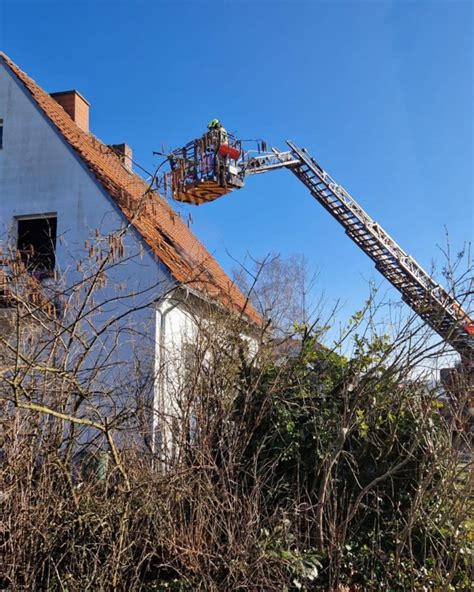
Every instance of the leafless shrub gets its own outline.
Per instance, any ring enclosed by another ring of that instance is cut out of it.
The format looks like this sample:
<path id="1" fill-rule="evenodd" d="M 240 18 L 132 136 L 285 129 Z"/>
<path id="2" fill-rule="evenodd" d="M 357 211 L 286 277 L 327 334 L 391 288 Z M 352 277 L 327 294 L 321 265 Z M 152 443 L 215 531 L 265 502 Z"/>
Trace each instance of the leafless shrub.
<path id="1" fill-rule="evenodd" d="M 372 300 L 350 320 L 337 343 L 322 345 L 326 322 L 299 325 L 298 350 L 285 357 L 275 351 L 274 341 L 232 314 L 203 301 L 187 310 L 196 329 L 186 349 L 168 359 L 173 368 L 160 366 L 154 375 L 143 361 L 148 359 L 146 327 L 129 327 L 135 311 L 152 304 L 152 294 L 134 294 L 135 307 L 110 307 L 131 294 L 102 292 L 110 268 L 124 259 L 114 241 L 90 245 L 97 256 L 81 263 L 81 280 L 69 287 L 61 277 L 33 299 L 26 268 L 14 263 L 0 342 L 0 403 L 1 407 L 0 524 L 1 584 L 6 590 L 207 590 L 276 590 L 448 589 L 467 590 L 468 514 L 470 508 L 468 434 L 459 427 L 463 411 L 462 393 L 450 401 L 414 372 L 435 348 L 412 319 L 403 321 L 389 340 L 370 319 L 376 317 Z M 153 387 L 171 378 L 174 386 L 161 406 L 153 400 Z M 161 440 L 154 440 L 150 417 L 161 429 Z M 454 431 L 463 443 L 453 447 Z"/>

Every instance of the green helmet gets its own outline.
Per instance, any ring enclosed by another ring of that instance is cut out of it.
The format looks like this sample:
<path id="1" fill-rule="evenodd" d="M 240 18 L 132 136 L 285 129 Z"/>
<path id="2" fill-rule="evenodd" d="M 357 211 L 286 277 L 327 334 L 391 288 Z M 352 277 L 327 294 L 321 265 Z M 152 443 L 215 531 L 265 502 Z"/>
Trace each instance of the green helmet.
<path id="1" fill-rule="evenodd" d="M 217 119 L 213 119 L 209 122 L 208 127 L 208 129 L 212 129 L 219 126 L 220 125 L 220 121 Z"/>

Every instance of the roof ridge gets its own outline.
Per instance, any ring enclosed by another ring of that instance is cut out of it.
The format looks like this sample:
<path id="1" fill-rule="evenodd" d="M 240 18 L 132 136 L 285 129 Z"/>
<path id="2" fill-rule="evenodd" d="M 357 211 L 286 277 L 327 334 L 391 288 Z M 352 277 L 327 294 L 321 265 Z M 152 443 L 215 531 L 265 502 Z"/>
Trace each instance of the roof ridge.
<path id="1" fill-rule="evenodd" d="M 218 298 L 223 305 L 238 312 L 242 312 L 252 321 L 258 324 L 262 323 L 261 317 L 209 252 L 189 228 L 178 213 L 174 211 L 170 204 L 139 175 L 125 167 L 116 153 L 112 149 L 93 134 L 82 130 L 58 103 L 12 61 L 4 52 L 0 51 L 0 57 L 12 73 L 23 85 L 39 108 L 54 125 L 65 140 L 75 151 L 136 230 L 157 257 L 169 270 L 172 276 L 180 283 L 187 284 L 207 296 Z"/>

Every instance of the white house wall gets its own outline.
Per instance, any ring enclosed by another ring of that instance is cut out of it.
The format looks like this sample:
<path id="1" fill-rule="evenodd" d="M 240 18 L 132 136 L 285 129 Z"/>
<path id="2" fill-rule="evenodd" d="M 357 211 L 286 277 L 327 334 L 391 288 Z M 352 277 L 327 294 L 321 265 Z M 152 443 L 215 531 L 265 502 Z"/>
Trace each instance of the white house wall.
<path id="1" fill-rule="evenodd" d="M 205 346 L 206 340 L 209 336 L 216 340 L 226 340 L 226 329 L 225 320 L 219 320 L 218 309 L 213 310 L 204 305 L 201 316 L 192 305 L 193 298 L 186 295 L 184 288 L 179 295 L 171 294 L 157 303 L 156 318 L 156 327 L 157 345 L 156 349 L 155 424 L 155 449 L 161 451 L 165 464 L 172 463 L 182 450 L 176 444 L 177 437 L 182 441 L 183 437 L 192 437 L 195 415 L 194 404 L 187 380 L 189 371 L 195 371 L 196 353 L 203 356 L 203 365 L 211 361 L 212 351 L 199 350 L 200 344 Z M 259 348 L 257 336 L 241 332 L 240 337 L 248 348 L 249 363 L 257 354 Z M 204 327 L 204 343 L 200 338 L 200 327 Z"/>
<path id="2" fill-rule="evenodd" d="M 3 121 L 3 147 L 0 151 L 0 245 L 3 252 L 16 245 L 16 217 L 49 213 L 57 215 L 57 269 L 68 285 L 82 278 L 85 271 L 77 269 L 78 259 L 84 259 L 87 268 L 88 250 L 85 246 L 86 239 L 93 242 L 96 235 L 105 236 L 122 228 L 124 224 L 123 216 L 74 151 L 64 140 L 19 83 L 4 66 L 0 63 L 0 117 Z M 101 325 L 114 316 L 125 315 L 136 307 L 143 307 L 173 285 L 169 273 L 143 245 L 134 231 L 128 231 L 124 237 L 125 260 L 107 271 L 107 285 L 97 293 L 95 301 L 105 303 L 95 315 L 94 323 Z M 155 332 L 155 307 L 145 307 L 124 318 L 120 323 L 120 334 L 117 355 L 123 360 L 130 359 L 137 347 L 149 353 L 142 356 L 141 371 L 153 374 L 156 337 Z M 96 356 L 105 358 L 114 339 L 108 331 L 96 343 Z M 102 378 L 112 384 L 118 378 L 114 372 Z M 125 370 L 120 378 L 130 376 L 130 370 Z"/>
<path id="3" fill-rule="evenodd" d="M 155 364 L 155 374 L 156 378 L 154 407 L 156 412 L 154 418 L 155 449 L 161 449 L 166 461 L 170 461 L 174 453 L 173 448 L 173 423 L 175 419 L 184 417 L 182 405 L 187 400 L 183 399 L 183 388 L 186 375 L 185 345 L 194 343 L 197 336 L 197 326 L 194 319 L 187 310 L 183 299 L 175 300 L 171 294 L 158 303 L 156 311 L 156 333 L 157 340 Z"/>

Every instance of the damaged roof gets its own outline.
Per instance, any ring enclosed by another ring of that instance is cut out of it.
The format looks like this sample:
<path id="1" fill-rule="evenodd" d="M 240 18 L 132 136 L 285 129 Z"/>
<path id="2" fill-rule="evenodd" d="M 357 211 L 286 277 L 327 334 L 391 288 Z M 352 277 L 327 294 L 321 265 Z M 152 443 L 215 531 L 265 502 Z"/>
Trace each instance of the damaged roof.
<path id="1" fill-rule="evenodd" d="M 237 313 L 244 313 L 248 320 L 258 324 L 262 323 L 261 317 L 213 257 L 164 198 L 151 188 L 145 180 L 125 167 L 116 153 L 92 134 L 82 130 L 56 101 L 42 89 L 1 51 L 0 59 L 21 83 L 41 110 L 57 129 L 62 136 L 78 155 L 160 261 L 166 266 L 175 280 L 196 290 L 204 296 L 218 301 L 227 308 Z"/>

